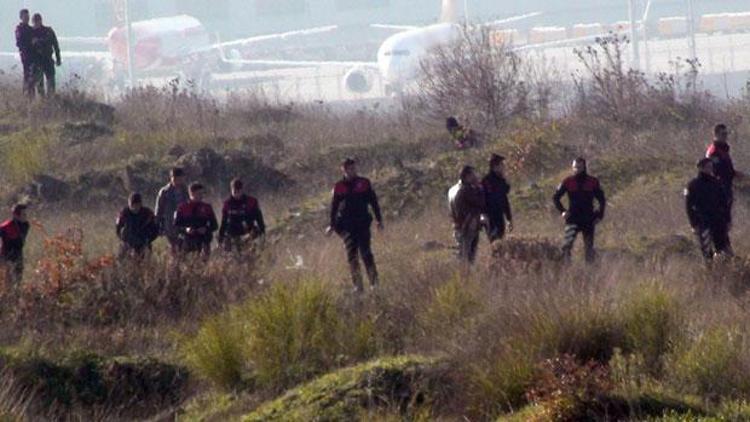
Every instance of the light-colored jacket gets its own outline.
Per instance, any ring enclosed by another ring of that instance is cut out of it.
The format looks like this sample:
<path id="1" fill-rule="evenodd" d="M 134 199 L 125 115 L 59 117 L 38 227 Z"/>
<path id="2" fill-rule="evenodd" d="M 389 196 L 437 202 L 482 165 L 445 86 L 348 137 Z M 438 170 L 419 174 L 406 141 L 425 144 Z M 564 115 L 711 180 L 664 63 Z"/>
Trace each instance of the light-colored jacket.
<path id="1" fill-rule="evenodd" d="M 156 219 L 164 235 L 171 240 L 176 240 L 178 237 L 178 232 L 175 226 L 175 214 L 179 205 L 189 201 L 189 196 L 186 186 L 178 187 L 174 186 L 170 183 L 160 189 L 156 200 L 155 211 Z"/>

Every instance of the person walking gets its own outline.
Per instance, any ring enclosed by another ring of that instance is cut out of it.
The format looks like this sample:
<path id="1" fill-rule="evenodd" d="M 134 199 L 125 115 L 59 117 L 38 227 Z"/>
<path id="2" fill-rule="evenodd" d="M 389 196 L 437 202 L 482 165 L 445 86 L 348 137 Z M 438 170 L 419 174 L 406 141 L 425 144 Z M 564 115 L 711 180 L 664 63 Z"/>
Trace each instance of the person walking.
<path id="1" fill-rule="evenodd" d="M 714 128 L 714 138 L 711 144 L 707 147 L 706 157 L 712 160 L 714 174 L 720 185 L 725 191 L 725 195 L 728 202 L 729 216 L 730 220 L 729 223 L 731 227 L 731 214 L 733 203 L 733 183 L 736 178 L 745 178 L 744 173 L 737 171 L 734 166 L 730 151 L 730 147 L 728 140 L 730 132 L 726 124 L 717 124 Z"/>
<path id="2" fill-rule="evenodd" d="M 704 158 L 697 162 L 698 175 L 690 182 L 685 190 L 685 196 L 687 216 L 693 232 L 696 236 L 703 256 L 709 263 L 716 255 L 733 256 L 729 234 L 730 213 L 727 192 L 723 187 L 721 181 L 715 175 L 714 161 L 709 158 Z"/>
<path id="3" fill-rule="evenodd" d="M 485 194 L 488 220 L 487 233 L 491 243 L 504 237 L 506 230 L 510 233 L 513 229 L 512 215 L 510 203 L 508 196 L 511 188 L 506 179 L 504 173 L 505 168 L 504 163 L 505 159 L 502 155 L 493 154 L 489 161 L 489 171 L 482 181 L 482 185 Z"/>
<path id="4" fill-rule="evenodd" d="M 218 240 L 220 245 L 222 245 L 225 251 L 230 252 L 234 251 L 241 252 L 243 244 L 247 238 L 255 239 L 264 235 L 266 229 L 262 211 L 258 200 L 254 197 L 244 193 L 244 185 L 241 179 L 235 179 L 230 182 L 231 195 L 225 200 L 222 210 L 222 217 Z"/>
<path id="5" fill-rule="evenodd" d="M 151 249 L 151 244 L 158 236 L 158 226 L 153 211 L 147 207 L 143 206 L 141 193 L 132 193 L 129 198 L 128 205 L 120 211 L 116 223 L 116 233 L 121 242 L 119 258 L 133 258 L 140 259 L 144 258 Z"/>
<path id="6" fill-rule="evenodd" d="M 582 232 L 585 251 L 585 258 L 588 263 L 594 262 L 596 256 L 595 247 L 595 226 L 603 220 L 606 206 L 605 194 L 601 187 L 598 179 L 589 175 L 587 171 L 587 164 L 585 158 L 579 157 L 574 160 L 572 165 L 573 175 L 565 179 L 559 186 L 553 197 L 553 202 L 565 222 L 565 231 L 562 249 L 564 258 L 569 261 L 574 243 L 578 234 Z M 567 209 L 563 206 L 561 199 L 567 194 L 569 205 Z M 598 201 L 598 210 L 594 209 L 594 200 Z"/>
<path id="7" fill-rule="evenodd" d="M 377 196 L 369 179 L 358 176 L 356 161 L 350 157 L 342 161 L 341 168 L 344 177 L 334 185 L 330 212 L 329 225 L 326 231 L 327 236 L 336 232 L 344 241 L 348 262 L 353 283 L 356 292 L 362 292 L 364 289 L 359 259 L 363 261 L 372 289 L 379 285 L 379 278 L 374 256 L 371 247 L 371 228 L 373 217 L 370 213 L 371 207 L 379 230 L 384 230 L 384 225 Z"/>
<path id="8" fill-rule="evenodd" d="M 155 210 L 156 221 L 160 231 L 160 234 L 166 237 L 173 254 L 178 254 L 180 247 L 180 235 L 175 223 L 175 215 L 179 206 L 189 201 L 189 195 L 186 187 L 184 169 L 177 167 L 171 169 L 170 174 L 170 180 L 168 184 L 161 188 L 157 195 Z"/>
<path id="9" fill-rule="evenodd" d="M 33 53 L 32 50 L 32 28 L 30 24 L 30 14 L 28 9 L 21 9 L 19 13 L 20 23 L 16 26 L 15 33 L 16 45 L 18 49 L 23 71 L 23 93 L 26 95 L 30 95 L 33 93 L 31 85 L 31 66 Z"/>
<path id="10" fill-rule="evenodd" d="M 59 44 L 54 30 L 50 27 L 43 25 L 43 19 L 41 14 L 35 13 L 32 19 L 31 43 L 32 53 L 31 69 L 32 79 L 32 89 L 36 89 L 37 93 L 42 96 L 51 96 L 55 94 L 56 86 L 55 66 L 61 66 L 62 62 Z M 46 81 L 46 93 L 45 90 L 45 79 Z"/>
<path id="11" fill-rule="evenodd" d="M 189 192 L 190 198 L 188 202 L 180 205 L 176 211 L 174 223 L 180 234 L 180 250 L 183 255 L 193 254 L 197 254 L 201 255 L 207 259 L 210 255 L 213 237 L 213 233 L 218 229 L 218 223 L 213 209 L 211 205 L 203 201 L 204 191 L 204 186 L 199 183 L 192 183 L 189 187 Z"/>
<path id="12" fill-rule="evenodd" d="M 16 204 L 12 209 L 12 217 L 4 222 L 0 223 L 0 239 L 2 242 L 0 249 L 0 262 L 5 269 L 7 279 L 15 286 L 22 281 L 24 270 L 24 248 L 26 239 L 30 229 L 26 214 L 27 206 L 23 204 Z"/>
<path id="13" fill-rule="evenodd" d="M 486 202 L 484 190 L 473 166 L 465 166 L 460 173 L 459 182 L 449 190 L 449 205 L 453 222 L 454 236 L 458 249 L 458 256 L 460 261 L 467 264 L 474 263 L 478 247 L 479 236 L 483 223 L 483 217 L 486 211 Z"/>

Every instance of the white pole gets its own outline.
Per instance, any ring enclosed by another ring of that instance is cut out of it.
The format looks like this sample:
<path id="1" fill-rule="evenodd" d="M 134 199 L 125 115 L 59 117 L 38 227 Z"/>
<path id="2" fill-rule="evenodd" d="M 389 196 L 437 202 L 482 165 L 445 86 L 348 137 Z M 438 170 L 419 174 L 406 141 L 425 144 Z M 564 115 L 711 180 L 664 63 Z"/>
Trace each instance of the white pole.
<path id="1" fill-rule="evenodd" d="M 645 63 L 645 71 L 647 74 L 651 72 L 651 61 L 649 43 L 649 34 L 648 29 L 650 13 L 652 2 L 651 0 L 647 0 L 645 11 L 641 20 L 642 24 L 643 32 Z"/>
<path id="2" fill-rule="evenodd" d="M 690 53 L 690 59 L 694 59 L 697 58 L 695 32 L 694 13 L 693 0 L 687 0 L 687 8 L 688 38 L 688 42 Z"/>
<path id="3" fill-rule="evenodd" d="M 127 56 L 129 84 L 132 89 L 134 86 L 134 67 L 133 60 L 134 56 L 133 51 L 132 23 L 130 17 L 130 5 L 129 0 L 124 0 L 125 5 L 124 10 L 125 17 L 126 35 Z"/>
<path id="4" fill-rule="evenodd" d="M 636 18 L 636 7 L 635 0 L 628 0 L 629 6 L 629 15 L 631 28 L 631 40 L 633 60 L 632 63 L 634 69 L 640 69 L 640 61 L 639 42 L 637 25 Z"/>
<path id="5" fill-rule="evenodd" d="M 468 28 L 469 22 L 469 17 L 468 0 L 464 0 L 464 9 L 465 23 Z"/>

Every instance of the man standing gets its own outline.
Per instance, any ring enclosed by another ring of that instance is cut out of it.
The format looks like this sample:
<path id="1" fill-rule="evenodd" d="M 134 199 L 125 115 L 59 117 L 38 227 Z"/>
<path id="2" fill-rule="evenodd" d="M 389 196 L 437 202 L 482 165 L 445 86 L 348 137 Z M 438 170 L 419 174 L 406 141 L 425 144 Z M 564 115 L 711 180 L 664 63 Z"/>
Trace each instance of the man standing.
<path id="1" fill-rule="evenodd" d="M 729 224 L 730 216 L 727 192 L 722 186 L 720 180 L 715 177 L 714 165 L 712 159 L 705 158 L 696 163 L 699 170 L 698 176 L 691 181 L 685 191 L 686 201 L 686 210 L 691 227 L 698 240 L 704 258 L 708 261 L 712 260 L 716 254 L 733 255 L 729 235 Z"/>
<path id="2" fill-rule="evenodd" d="M 603 218 L 606 206 L 605 195 L 597 179 L 588 175 L 587 170 L 587 164 L 584 158 L 579 157 L 575 159 L 572 165 L 573 175 L 565 179 L 558 188 L 553 199 L 554 204 L 566 223 L 564 241 L 562 249 L 565 259 L 570 261 L 573 245 L 579 232 L 583 234 L 586 261 L 590 263 L 595 260 L 595 251 L 594 247 L 595 227 Z M 567 211 L 561 202 L 561 198 L 567 193 L 569 204 Z M 598 211 L 594 209 L 594 199 L 599 203 Z"/>
<path id="3" fill-rule="evenodd" d="M 486 211 L 485 193 L 474 168 L 470 166 L 465 166 L 460 173 L 460 181 L 449 190 L 449 205 L 454 227 L 454 235 L 458 248 L 458 256 L 461 262 L 471 264 L 475 261 L 482 223 L 482 217 Z"/>
<path id="4" fill-rule="evenodd" d="M 265 234 L 265 225 L 262 212 L 257 199 L 251 196 L 247 195 L 243 192 L 243 182 L 239 179 L 233 179 L 230 184 L 231 194 L 229 198 L 225 200 L 222 211 L 222 220 L 219 232 L 219 242 L 228 253 L 234 250 L 240 252 L 245 238 L 248 236 L 254 239 Z"/>
<path id="5" fill-rule="evenodd" d="M 175 215 L 175 225 L 179 230 L 181 237 L 181 252 L 185 254 L 197 253 L 207 258 L 210 256 L 210 248 L 213 237 L 213 233 L 218 229 L 218 225 L 214 211 L 210 204 L 203 202 L 204 186 L 198 183 L 192 183 L 189 188 L 189 192 L 190 198 L 189 202 L 181 204 L 178 208 Z"/>
<path id="6" fill-rule="evenodd" d="M 155 208 L 156 220 L 160 230 L 160 234 L 166 237 L 174 255 L 179 251 L 180 239 L 179 232 L 175 225 L 175 213 L 180 205 L 188 202 L 189 198 L 188 190 L 185 185 L 185 177 L 183 168 L 176 167 L 170 170 L 170 182 L 158 192 Z"/>
<path id="7" fill-rule="evenodd" d="M 19 283 L 23 278 L 24 264 L 23 250 L 30 227 L 26 215 L 27 206 L 22 204 L 16 204 L 12 210 L 12 218 L 5 221 L 0 225 L 0 240 L 2 240 L 2 246 L 0 249 L 0 260 L 5 268 L 8 280 L 15 285 Z"/>
<path id="8" fill-rule="evenodd" d="M 358 176 L 355 159 L 348 158 L 341 163 L 343 178 L 335 184 L 330 212 L 329 226 L 325 232 L 329 235 L 335 231 L 344 241 L 353 283 L 357 292 L 362 292 L 364 288 L 362 278 L 359 261 L 360 256 L 363 262 L 372 288 L 376 287 L 379 281 L 377 269 L 371 247 L 371 226 L 373 218 L 369 211 L 371 207 L 379 230 L 383 230 L 384 226 L 377 196 L 368 179 Z"/>
<path id="9" fill-rule="evenodd" d="M 32 28 L 29 24 L 30 18 L 29 9 L 22 9 L 19 14 L 20 21 L 15 30 L 16 45 L 19 52 L 23 70 L 23 92 L 27 95 L 32 95 L 33 93 L 31 86 L 31 69 L 32 47 L 31 43 L 32 35 Z"/>
<path id="10" fill-rule="evenodd" d="M 511 207 L 508 198 L 510 187 L 504 176 L 504 157 L 493 153 L 490 159 L 489 164 L 489 171 L 482 181 L 482 186 L 484 190 L 485 194 L 488 218 L 488 236 L 490 243 L 503 238 L 506 231 L 506 219 L 508 232 L 513 230 Z"/>
<path id="11" fill-rule="evenodd" d="M 730 146 L 728 143 L 729 132 L 728 127 L 724 124 L 717 124 L 714 129 L 714 139 L 711 145 L 707 148 L 706 157 L 712 160 L 714 173 L 725 193 L 728 203 L 729 216 L 731 225 L 731 211 L 733 203 L 733 182 L 735 178 L 743 178 L 744 174 L 735 170 L 730 153 Z"/>
<path id="12" fill-rule="evenodd" d="M 55 66 L 61 66 L 61 55 L 58 40 L 54 31 L 51 27 L 44 26 L 41 14 L 36 13 L 32 18 L 31 45 L 33 54 L 31 71 L 32 75 L 32 89 L 36 88 L 39 94 L 45 96 L 44 84 L 45 78 L 47 86 L 46 95 L 49 96 L 54 95 L 56 89 L 55 72 Z"/>
<path id="13" fill-rule="evenodd" d="M 118 217 L 116 224 L 116 232 L 118 237 L 121 241 L 120 258 L 128 257 L 143 258 L 146 254 L 146 252 L 151 250 L 151 244 L 158 236 L 158 227 L 153 213 L 149 208 L 142 206 L 142 196 L 138 193 L 134 193 L 130 196 L 128 206 L 122 209 Z"/>

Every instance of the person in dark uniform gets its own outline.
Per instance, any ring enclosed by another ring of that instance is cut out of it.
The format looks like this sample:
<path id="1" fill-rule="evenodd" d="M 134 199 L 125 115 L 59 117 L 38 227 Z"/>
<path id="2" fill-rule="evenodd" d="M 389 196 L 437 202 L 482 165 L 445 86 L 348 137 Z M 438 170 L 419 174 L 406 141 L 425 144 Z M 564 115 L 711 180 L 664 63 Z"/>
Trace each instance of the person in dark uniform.
<path id="1" fill-rule="evenodd" d="M 503 238 L 506 232 L 506 220 L 508 233 L 513 230 L 512 215 L 510 203 L 508 197 L 511 188 L 504 176 L 504 157 L 493 153 L 490 159 L 489 164 L 489 171 L 482 181 L 482 185 L 485 193 L 488 221 L 487 233 L 490 243 Z"/>
<path id="2" fill-rule="evenodd" d="M 192 183 L 189 188 L 189 192 L 190 198 L 189 202 L 179 205 L 175 217 L 175 225 L 179 231 L 181 238 L 181 247 L 180 249 L 183 254 L 198 254 L 207 258 L 210 256 L 213 234 L 218 228 L 218 223 L 213 209 L 211 205 L 203 201 L 204 187 L 199 183 Z"/>
<path id="3" fill-rule="evenodd" d="M 29 23 L 30 21 L 29 9 L 22 9 L 19 13 L 20 22 L 17 26 L 15 30 L 16 45 L 19 52 L 23 70 L 23 92 L 27 95 L 32 95 L 33 92 L 31 86 L 31 71 L 32 49 L 31 41 L 32 37 L 32 28 Z"/>
<path id="4" fill-rule="evenodd" d="M 698 240 L 702 254 L 707 261 L 711 260 L 717 255 L 733 256 L 729 234 L 730 213 L 727 192 L 723 187 L 721 182 L 715 175 L 714 162 L 709 158 L 703 158 L 697 164 L 699 171 L 698 175 L 690 182 L 685 190 L 686 206 L 687 215 L 692 229 Z"/>
<path id="5" fill-rule="evenodd" d="M 373 218 L 369 210 L 371 208 L 377 222 L 378 229 L 383 231 L 384 225 L 377 197 L 369 180 L 363 177 L 358 176 L 355 159 L 349 158 L 343 161 L 341 167 L 344 177 L 334 185 L 330 214 L 329 225 L 326 231 L 328 235 L 335 232 L 343 239 L 345 246 L 352 279 L 356 292 L 360 292 L 364 290 L 359 261 L 360 257 L 363 262 L 372 288 L 377 287 L 379 280 L 375 260 L 371 248 L 371 226 Z"/>
<path id="6" fill-rule="evenodd" d="M 458 249 L 458 256 L 461 263 L 473 264 L 475 260 L 482 226 L 484 221 L 483 217 L 486 211 L 486 199 L 484 190 L 474 168 L 466 165 L 462 170 L 459 177 L 459 183 L 453 186 L 448 192 L 449 205 L 453 222 L 454 236 Z"/>
<path id="7" fill-rule="evenodd" d="M 247 237 L 254 239 L 264 235 L 266 228 L 262 212 L 258 201 L 255 197 L 245 194 L 243 182 L 239 179 L 233 179 L 230 184 L 231 190 L 231 196 L 225 200 L 222 210 L 222 218 L 218 241 L 224 247 L 225 251 L 241 251 L 243 243 Z"/>
<path id="8" fill-rule="evenodd" d="M 579 157 L 575 159 L 572 165 L 573 175 L 565 179 L 559 186 L 553 197 L 553 203 L 566 223 L 562 251 L 566 260 L 570 260 L 573 246 L 578 233 L 582 233 L 584 244 L 586 261 L 590 263 L 594 261 L 596 256 L 594 245 L 596 225 L 603 219 L 606 206 L 606 198 L 598 179 L 587 174 L 587 164 L 584 158 Z M 569 205 L 567 209 L 563 206 L 561 200 L 564 195 L 568 195 Z M 594 210 L 594 200 L 598 202 L 598 210 Z"/>
<path id="9" fill-rule="evenodd" d="M 130 257 L 141 258 L 145 257 L 146 253 L 151 250 L 151 244 L 158 236 L 159 231 L 153 211 L 142 204 L 142 196 L 138 193 L 134 193 L 129 196 L 128 206 L 122 209 L 119 214 L 116 224 L 116 232 L 118 237 L 121 241 L 120 258 Z"/>
<path id="10" fill-rule="evenodd" d="M 30 227 L 26 216 L 27 206 L 23 204 L 16 204 L 12 210 L 12 217 L 0 224 L 0 239 L 2 242 L 0 249 L 0 262 L 5 268 L 8 280 L 16 285 L 22 281 L 24 269 L 24 256 L 23 251 L 25 243 Z"/>
<path id="11" fill-rule="evenodd" d="M 719 124 L 714 127 L 714 141 L 707 147 L 706 157 L 712 160 L 714 174 L 724 190 L 729 205 L 730 227 L 731 225 L 731 213 L 733 202 L 733 183 L 736 178 L 744 178 L 744 173 L 737 171 L 734 167 L 733 161 L 730 152 L 730 145 L 728 144 L 729 130 L 725 124 Z"/>
<path id="12" fill-rule="evenodd" d="M 43 25 L 43 20 L 41 14 L 36 13 L 32 19 L 31 43 L 32 53 L 31 69 L 32 79 L 32 89 L 36 89 L 38 94 L 44 96 L 51 96 L 55 94 L 56 86 L 55 66 L 61 66 L 62 62 L 59 44 L 54 30 L 50 27 Z M 45 79 L 46 81 L 46 94 L 45 91 Z"/>

